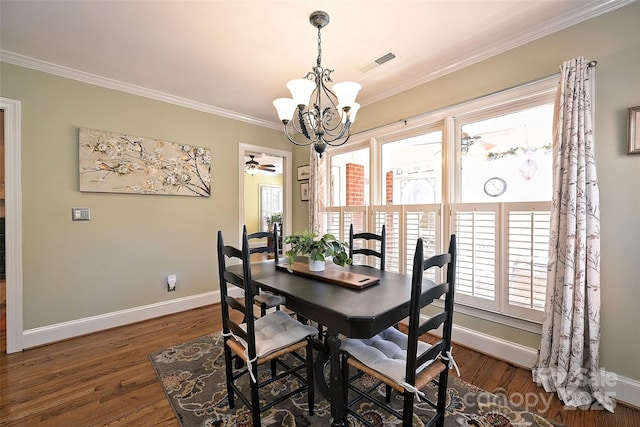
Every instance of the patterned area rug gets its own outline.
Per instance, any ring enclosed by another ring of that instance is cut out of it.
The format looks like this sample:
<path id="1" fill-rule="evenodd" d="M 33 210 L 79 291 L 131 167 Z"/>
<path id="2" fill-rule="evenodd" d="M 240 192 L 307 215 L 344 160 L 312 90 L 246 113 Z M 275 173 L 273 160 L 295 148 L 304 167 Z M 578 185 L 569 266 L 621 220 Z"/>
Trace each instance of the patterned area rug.
<path id="1" fill-rule="evenodd" d="M 204 426 L 252 426 L 251 414 L 240 400 L 236 398 L 236 406 L 233 410 L 229 409 L 226 394 L 222 340 L 218 340 L 219 333 L 215 333 L 154 353 L 149 356 L 161 384 L 182 427 Z M 480 389 L 457 378 L 454 373 L 449 376 L 446 423 L 447 427 L 469 426 L 492 427 L 526 426 L 555 427 L 562 425 L 507 402 L 504 398 Z M 262 413 L 262 425 L 285 426 L 329 426 L 331 422 L 330 406 L 316 388 L 316 403 L 314 416 L 309 416 L 306 395 L 296 395 L 289 401 Z M 358 412 L 378 426 L 394 426 L 402 423 L 378 408 L 361 402 Z M 421 426 L 432 410 L 425 402 L 416 402 L 413 426 Z M 289 385 L 284 381 L 274 383 L 261 391 L 261 395 L 268 394 L 275 396 L 286 391 Z M 350 426 L 359 427 L 362 423 L 350 418 Z M 268 365 L 259 374 L 269 375 Z M 431 390 L 425 388 L 425 394 L 435 393 L 435 387 Z M 377 391 L 384 397 L 384 386 Z M 401 409 L 401 399 L 395 402 Z"/>

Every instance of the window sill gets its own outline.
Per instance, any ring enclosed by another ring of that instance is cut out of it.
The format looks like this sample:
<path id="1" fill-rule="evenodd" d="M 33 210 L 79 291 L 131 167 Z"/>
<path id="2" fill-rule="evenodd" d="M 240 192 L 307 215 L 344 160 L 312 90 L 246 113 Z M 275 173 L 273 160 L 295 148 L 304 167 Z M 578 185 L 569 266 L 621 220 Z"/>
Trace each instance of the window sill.
<path id="1" fill-rule="evenodd" d="M 540 323 L 503 314 L 458 303 L 455 303 L 454 310 L 456 312 L 496 323 L 525 331 L 538 334 L 542 334 L 542 324 Z M 434 301 L 433 304 L 439 307 L 443 307 L 444 301 Z"/>

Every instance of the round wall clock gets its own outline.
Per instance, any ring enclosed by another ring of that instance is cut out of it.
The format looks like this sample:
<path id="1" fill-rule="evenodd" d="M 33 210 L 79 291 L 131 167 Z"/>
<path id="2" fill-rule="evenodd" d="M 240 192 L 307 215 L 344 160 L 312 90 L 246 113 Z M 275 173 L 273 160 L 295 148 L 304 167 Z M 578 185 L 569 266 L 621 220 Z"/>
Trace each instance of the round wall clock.
<path id="1" fill-rule="evenodd" d="M 486 194 L 492 197 L 497 197 L 501 195 L 506 191 L 507 185 L 504 179 L 497 177 L 492 177 L 485 182 L 484 186 L 484 190 Z"/>

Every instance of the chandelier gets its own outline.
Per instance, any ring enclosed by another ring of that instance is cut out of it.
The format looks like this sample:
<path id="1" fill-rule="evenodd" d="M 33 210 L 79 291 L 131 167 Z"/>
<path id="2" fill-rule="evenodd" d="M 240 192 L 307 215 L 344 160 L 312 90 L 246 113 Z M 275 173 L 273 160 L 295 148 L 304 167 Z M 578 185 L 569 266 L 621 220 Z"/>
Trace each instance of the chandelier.
<path id="1" fill-rule="evenodd" d="M 332 83 L 331 74 L 334 70 L 324 69 L 321 64 L 321 29 L 329 23 L 329 15 L 323 11 L 315 11 L 310 15 L 309 20 L 312 25 L 318 29 L 318 50 L 317 63 L 304 78 L 289 81 L 286 86 L 290 91 L 293 98 L 280 98 L 272 101 L 284 126 L 284 133 L 293 144 L 304 146 L 312 145 L 321 158 L 328 145 L 339 146 L 347 142 L 351 133 L 351 128 L 360 105 L 354 101 L 362 85 L 354 82 L 344 82 L 333 84 L 332 88 L 327 87 L 327 83 Z M 299 142 L 292 138 L 293 132 L 304 135 L 307 141 Z"/>

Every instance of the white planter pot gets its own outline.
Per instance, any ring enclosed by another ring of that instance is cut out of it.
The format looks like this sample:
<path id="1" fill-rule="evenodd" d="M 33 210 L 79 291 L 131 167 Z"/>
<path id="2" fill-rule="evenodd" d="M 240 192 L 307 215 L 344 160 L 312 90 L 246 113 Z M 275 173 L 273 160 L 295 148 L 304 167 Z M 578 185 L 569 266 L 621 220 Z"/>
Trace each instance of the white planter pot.
<path id="1" fill-rule="evenodd" d="M 325 261 L 314 261 L 310 259 L 309 260 L 309 270 L 312 271 L 324 271 L 325 269 Z"/>

